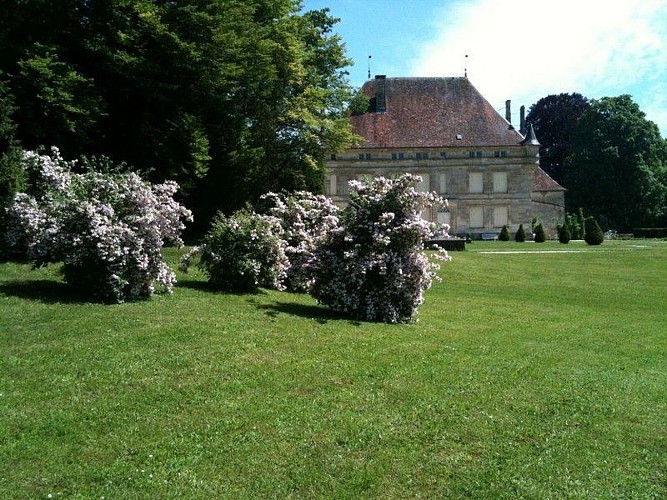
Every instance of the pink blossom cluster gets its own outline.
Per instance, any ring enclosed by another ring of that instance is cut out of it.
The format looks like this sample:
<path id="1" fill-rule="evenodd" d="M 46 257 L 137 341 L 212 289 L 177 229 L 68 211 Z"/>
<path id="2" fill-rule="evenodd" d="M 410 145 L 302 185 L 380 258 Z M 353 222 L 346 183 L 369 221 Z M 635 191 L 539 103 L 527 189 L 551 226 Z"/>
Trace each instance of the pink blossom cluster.
<path id="1" fill-rule="evenodd" d="M 313 283 L 312 266 L 316 250 L 329 233 L 338 229 L 339 225 L 338 213 L 339 209 L 328 197 L 303 191 L 299 191 L 286 195 L 281 195 L 274 193 L 267 193 L 261 198 L 270 204 L 268 212 L 279 220 L 282 227 L 282 238 L 285 243 L 285 253 L 289 261 L 284 284 L 287 290 L 301 293 L 308 292 Z"/>
<path id="2" fill-rule="evenodd" d="M 351 182 L 350 204 L 341 214 L 341 227 L 337 230 L 331 231 L 315 251 L 314 266 L 314 282 L 309 292 L 321 303 L 335 310 L 347 313 L 358 319 L 391 323 L 408 322 L 415 318 L 418 306 L 423 303 L 423 294 L 432 284 L 438 264 L 430 261 L 423 251 L 425 242 L 433 235 L 436 226 L 423 219 L 420 213 L 428 207 L 445 205 L 446 201 L 434 193 L 417 192 L 414 185 L 422 179 L 416 176 L 406 174 L 396 179 L 376 178 L 371 183 Z M 449 260 L 447 253 L 442 249 L 439 254 L 440 260 Z"/>
<path id="3" fill-rule="evenodd" d="M 61 261 L 65 281 L 104 301 L 119 302 L 149 297 L 155 292 L 155 284 L 162 286 L 165 292 L 170 293 L 176 281 L 174 272 L 165 263 L 161 251 L 165 241 L 182 247 L 181 231 L 185 228 L 184 222 L 193 220 L 191 212 L 173 199 L 179 185 L 171 181 L 154 185 L 143 180 L 135 173 L 102 173 L 90 169 L 82 173 L 73 172 L 75 161 L 66 162 L 61 156 L 57 148 L 52 148 L 51 155 L 43 155 L 30 151 L 24 153 L 23 163 L 33 183 L 33 193 L 18 193 L 7 211 L 10 217 L 9 240 L 16 245 L 24 245 L 29 256 L 37 266 Z"/>

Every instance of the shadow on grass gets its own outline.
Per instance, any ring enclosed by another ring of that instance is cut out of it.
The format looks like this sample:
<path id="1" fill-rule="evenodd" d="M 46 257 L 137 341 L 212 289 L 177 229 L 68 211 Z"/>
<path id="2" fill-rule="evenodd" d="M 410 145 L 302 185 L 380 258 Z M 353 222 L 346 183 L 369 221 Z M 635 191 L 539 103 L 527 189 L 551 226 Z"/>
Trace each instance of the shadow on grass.
<path id="1" fill-rule="evenodd" d="M 0 294 L 35 301 L 52 304 L 58 303 L 75 304 L 102 303 L 84 294 L 79 290 L 62 282 L 50 280 L 28 280 L 24 281 L 16 281 L 4 283 L 0 283 Z"/>
<path id="2" fill-rule="evenodd" d="M 267 316 L 276 317 L 280 314 L 286 314 L 305 318 L 312 319 L 321 324 L 324 324 L 331 320 L 345 320 L 355 326 L 360 326 L 361 322 L 349 319 L 350 317 L 342 313 L 328 309 L 322 306 L 301 304 L 285 302 L 276 302 L 272 304 L 257 304 L 256 307 L 260 310 L 264 311 Z"/>
<path id="3" fill-rule="evenodd" d="M 179 279 L 176 286 L 181 288 L 185 288 L 193 290 L 206 292 L 209 293 L 242 296 L 248 295 L 253 296 L 263 295 L 267 293 L 262 290 L 235 292 L 220 289 L 213 284 L 207 281 L 189 280 L 185 280 Z"/>

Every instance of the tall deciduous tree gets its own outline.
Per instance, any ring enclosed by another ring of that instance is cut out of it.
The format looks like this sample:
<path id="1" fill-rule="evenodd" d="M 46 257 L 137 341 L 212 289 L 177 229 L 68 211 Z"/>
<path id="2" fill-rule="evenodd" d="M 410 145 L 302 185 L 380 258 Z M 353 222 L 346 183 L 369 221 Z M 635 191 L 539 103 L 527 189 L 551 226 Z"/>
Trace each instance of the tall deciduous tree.
<path id="1" fill-rule="evenodd" d="M 15 107 L 11 118 L 16 125 L 16 136 L 25 148 L 57 144 L 66 156 L 101 154 L 151 172 L 154 180 L 175 179 L 211 214 L 216 208 L 231 211 L 268 190 L 322 189 L 324 160 L 334 151 L 346 146 L 353 136 L 344 110 L 353 93 L 343 70 L 349 63 L 340 38 L 331 32 L 336 21 L 326 10 L 301 12 L 301 0 L 64 0 L 57 2 L 42 0 L 0 0 L 0 29 L 0 71 L 6 75 L 7 87 Z"/>
<path id="2" fill-rule="evenodd" d="M 573 151 L 568 160 L 566 182 L 568 189 L 569 206 L 581 207 L 599 221 L 603 227 L 627 231 L 637 227 L 664 224 L 667 210 L 667 142 L 661 136 L 656 124 L 646 119 L 644 114 L 629 95 L 592 100 L 591 106 L 579 119 L 573 142 Z"/>
<path id="3" fill-rule="evenodd" d="M 588 99 L 577 93 L 563 93 L 556 95 L 550 95 L 541 99 L 530 107 L 526 120 L 527 124 L 532 124 L 541 145 L 540 152 L 540 167 L 555 180 L 562 185 L 565 181 L 564 162 L 571 152 L 573 136 L 578 120 L 582 114 L 590 105 Z"/>

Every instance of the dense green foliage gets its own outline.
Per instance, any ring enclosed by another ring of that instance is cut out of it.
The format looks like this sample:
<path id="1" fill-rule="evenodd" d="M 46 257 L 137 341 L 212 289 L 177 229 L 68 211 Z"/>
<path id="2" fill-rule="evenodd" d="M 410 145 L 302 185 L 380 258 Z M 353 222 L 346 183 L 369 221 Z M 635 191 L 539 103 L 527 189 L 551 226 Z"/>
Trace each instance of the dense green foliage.
<path id="1" fill-rule="evenodd" d="M 11 116 L 16 138 L 25 149 L 57 145 L 66 157 L 103 154 L 151 173 L 153 181 L 176 180 L 198 205 L 203 228 L 217 208 L 230 211 L 268 191 L 303 189 L 318 191 L 322 188 L 324 158 L 349 143 L 351 134 L 345 110 L 352 93 L 343 70 L 348 63 L 341 40 L 330 32 L 335 21 L 326 11 L 301 12 L 298 0 L 189 0 L 170 2 L 143 0 L 66 0 L 55 2 L 40 0 L 0 0 L 0 80 L 7 82 L 0 92 L 0 125 Z M 6 111 L 5 101 L 13 106 L 10 116 Z"/>
<path id="2" fill-rule="evenodd" d="M 566 182 L 566 206 L 571 207 L 582 207 L 605 227 L 629 233 L 632 227 L 662 225 L 667 217 L 667 143 L 661 136 L 656 124 L 646 119 L 643 113 L 628 94 L 617 97 L 608 97 L 592 101 L 590 108 L 584 112 L 578 122 L 574 136 L 572 153 L 567 161 Z"/>
<path id="3" fill-rule="evenodd" d="M 546 96 L 531 107 L 525 121 L 533 126 L 540 142 L 540 166 L 559 183 L 566 187 L 566 208 L 570 213 L 582 208 L 597 218 L 603 226 L 626 232 L 637 225 L 660 226 L 667 224 L 667 141 L 662 138 L 656 125 L 646 119 L 644 114 L 628 95 L 609 97 L 591 101 L 577 93 Z M 581 239 L 574 226 L 570 224 L 573 239 Z"/>
<path id="4" fill-rule="evenodd" d="M 533 125 L 536 135 L 541 145 L 540 150 L 540 167 L 559 183 L 563 184 L 565 180 L 565 159 L 571 154 L 573 138 L 576 131 L 577 121 L 584 111 L 590 107 L 588 99 L 577 93 L 568 94 L 562 93 L 557 95 L 550 95 L 539 100 L 531 106 L 526 117 L 526 124 Z"/>
<path id="5" fill-rule="evenodd" d="M 278 219 L 271 216 L 257 214 L 248 208 L 238 210 L 228 217 L 220 213 L 214 218 L 201 246 L 195 248 L 184 256 L 182 268 L 187 271 L 193 257 L 200 254 L 198 266 L 208 277 L 210 284 L 214 289 L 235 292 L 257 292 L 260 287 L 279 289 L 289 264 L 285 251 L 285 245 L 282 239 L 282 228 Z"/>
<path id="6" fill-rule="evenodd" d="M 446 498 L 511 499 L 666 498 L 667 490 L 666 356 L 667 243 L 647 241 L 610 241 L 600 248 L 572 241 L 566 253 L 558 242 L 542 244 L 543 254 L 516 243 L 476 242 L 440 271 L 443 281 L 429 289 L 417 323 L 390 326 L 342 319 L 306 296 L 272 291 L 250 296 L 211 292 L 201 271 L 179 274 L 175 294 L 111 307 L 87 303 L 62 284 L 55 268 L 30 269 L 28 265 L 0 264 L 0 448 L 0 497 L 4 499 L 89 498 Z M 168 263 L 176 264 L 180 252 L 167 248 Z"/>
<path id="7" fill-rule="evenodd" d="M 579 240 L 583 240 L 584 234 L 584 220 L 583 209 L 579 208 L 576 214 L 574 213 L 566 213 L 565 218 L 565 222 L 567 225 L 571 235 L 571 239 Z"/>
<path id="8" fill-rule="evenodd" d="M 501 241 L 509 241 L 510 239 L 510 235 L 509 230 L 507 225 L 503 225 L 500 232 L 498 236 L 498 240 Z"/>
<path id="9" fill-rule="evenodd" d="M 542 224 L 538 223 L 534 228 L 534 241 L 537 243 L 542 243 L 546 241 L 546 234 Z"/>
<path id="10" fill-rule="evenodd" d="M 10 251 L 4 240 L 7 222 L 5 208 L 13 198 L 14 194 L 24 189 L 26 178 L 21 163 L 21 151 L 14 138 L 15 126 L 11 120 L 11 113 L 13 109 L 11 97 L 7 95 L 6 86 L 2 80 L 2 72 L 0 72 L 0 259 L 8 257 Z"/>
<path id="11" fill-rule="evenodd" d="M 584 228 L 585 230 L 584 239 L 588 245 L 601 245 L 604 241 L 604 234 L 598 223 L 594 217 L 587 217 L 584 222 Z"/>
<path id="12" fill-rule="evenodd" d="M 519 243 L 525 242 L 526 238 L 526 233 L 522 223 L 520 224 L 514 238 L 516 242 L 521 242 Z"/>

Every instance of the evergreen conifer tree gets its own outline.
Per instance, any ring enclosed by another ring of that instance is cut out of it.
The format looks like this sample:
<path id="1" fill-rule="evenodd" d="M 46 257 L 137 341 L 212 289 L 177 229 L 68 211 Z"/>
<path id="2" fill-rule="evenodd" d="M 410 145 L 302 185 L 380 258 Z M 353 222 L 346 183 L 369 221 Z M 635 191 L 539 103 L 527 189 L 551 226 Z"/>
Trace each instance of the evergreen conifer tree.
<path id="1" fill-rule="evenodd" d="M 590 245 L 599 245 L 603 243 L 604 239 L 604 235 L 602 230 L 594 217 L 589 217 L 584 220 L 585 233 L 584 238 L 586 242 Z"/>
<path id="2" fill-rule="evenodd" d="M 525 242 L 526 236 L 525 230 L 524 229 L 523 224 L 520 224 L 520 225 L 515 235 L 515 241 L 518 242 Z"/>
<path id="3" fill-rule="evenodd" d="M 558 225 L 558 237 L 560 242 L 564 244 L 568 244 L 571 239 L 571 235 L 569 226 L 566 222 L 562 222 L 564 223 Z"/>

